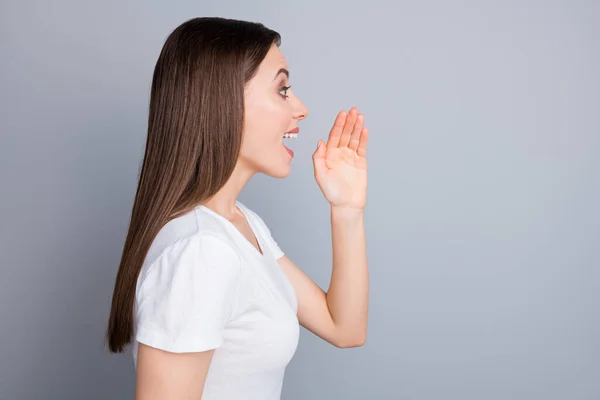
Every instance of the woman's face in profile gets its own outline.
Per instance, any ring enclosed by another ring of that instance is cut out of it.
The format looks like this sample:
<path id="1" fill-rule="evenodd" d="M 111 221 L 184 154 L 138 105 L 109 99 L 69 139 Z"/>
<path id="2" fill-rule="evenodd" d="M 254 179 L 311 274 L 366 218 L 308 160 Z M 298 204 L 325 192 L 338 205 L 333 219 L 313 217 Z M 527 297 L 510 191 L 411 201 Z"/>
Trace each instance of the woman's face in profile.
<path id="1" fill-rule="evenodd" d="M 245 112 L 242 145 L 238 162 L 256 172 L 261 172 L 274 177 L 286 177 L 290 171 L 290 164 L 292 157 L 284 145 L 295 139 L 283 138 L 285 133 L 298 127 L 299 121 L 308 115 L 308 111 L 304 104 L 291 92 L 289 78 L 285 72 L 288 68 L 286 60 L 278 46 L 273 45 L 259 67 L 255 76 L 247 83 L 245 91 Z"/>

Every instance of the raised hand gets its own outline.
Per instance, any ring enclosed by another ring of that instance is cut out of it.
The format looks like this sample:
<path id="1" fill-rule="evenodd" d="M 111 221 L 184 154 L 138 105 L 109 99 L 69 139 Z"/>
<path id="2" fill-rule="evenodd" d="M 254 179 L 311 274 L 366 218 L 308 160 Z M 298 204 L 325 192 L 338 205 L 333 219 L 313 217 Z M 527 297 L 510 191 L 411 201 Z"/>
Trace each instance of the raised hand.
<path id="1" fill-rule="evenodd" d="M 339 112 L 333 126 L 330 131 L 327 143 L 319 140 L 317 149 L 313 155 L 314 172 L 316 180 L 323 194 L 332 207 L 340 207 L 358 209 L 363 209 L 366 202 L 367 176 L 367 163 L 366 156 L 368 140 L 368 130 L 364 125 L 364 117 L 354 106 L 347 115 L 344 110 Z"/>

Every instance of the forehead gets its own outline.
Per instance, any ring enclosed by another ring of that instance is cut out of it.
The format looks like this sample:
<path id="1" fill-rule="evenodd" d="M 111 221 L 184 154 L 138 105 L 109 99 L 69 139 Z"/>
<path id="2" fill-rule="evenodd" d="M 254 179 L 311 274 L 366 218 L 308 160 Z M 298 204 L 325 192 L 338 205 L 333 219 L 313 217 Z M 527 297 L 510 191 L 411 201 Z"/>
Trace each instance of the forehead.
<path id="1" fill-rule="evenodd" d="M 280 81 L 281 78 L 285 78 L 285 74 L 280 74 L 279 78 L 276 82 L 275 79 L 276 75 L 281 68 L 287 69 L 287 63 L 283 54 L 277 45 L 273 45 L 259 66 L 254 77 L 245 85 L 245 92 L 246 96 L 260 95 L 266 89 Z"/>
<path id="2" fill-rule="evenodd" d="M 258 69 L 256 77 L 262 80 L 272 81 L 275 77 L 275 74 L 282 68 L 288 69 L 287 62 L 283 54 L 278 46 L 274 45 L 273 44 L 264 59 L 261 63 Z"/>

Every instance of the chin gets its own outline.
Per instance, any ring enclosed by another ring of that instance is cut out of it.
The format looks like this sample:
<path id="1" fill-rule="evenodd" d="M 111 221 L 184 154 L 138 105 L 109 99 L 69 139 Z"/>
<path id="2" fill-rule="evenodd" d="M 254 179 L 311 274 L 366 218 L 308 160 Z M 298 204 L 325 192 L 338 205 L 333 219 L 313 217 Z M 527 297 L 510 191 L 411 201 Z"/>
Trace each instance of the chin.
<path id="1" fill-rule="evenodd" d="M 278 166 L 274 168 L 269 168 L 262 171 L 265 175 L 275 178 L 279 178 L 279 179 L 288 177 L 291 171 L 291 167 L 290 164 L 283 164 L 285 165 Z"/>
<path id="2" fill-rule="evenodd" d="M 254 154 L 253 157 L 245 162 L 254 172 L 263 174 L 275 178 L 285 178 L 290 176 L 292 159 L 283 148 L 282 143 L 278 147 L 269 152 L 263 152 L 260 154 Z"/>

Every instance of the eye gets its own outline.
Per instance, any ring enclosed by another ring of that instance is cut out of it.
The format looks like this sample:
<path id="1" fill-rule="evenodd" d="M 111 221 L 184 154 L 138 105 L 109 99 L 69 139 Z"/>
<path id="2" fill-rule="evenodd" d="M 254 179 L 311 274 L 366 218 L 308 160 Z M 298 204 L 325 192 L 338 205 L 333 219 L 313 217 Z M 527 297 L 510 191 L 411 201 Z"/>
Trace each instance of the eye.
<path id="1" fill-rule="evenodd" d="M 282 97 L 286 98 L 290 97 L 287 94 L 287 90 L 288 90 L 292 87 L 290 86 L 284 86 L 280 89 L 280 93 L 282 91 L 286 91 L 286 94 L 282 95 Z"/>

